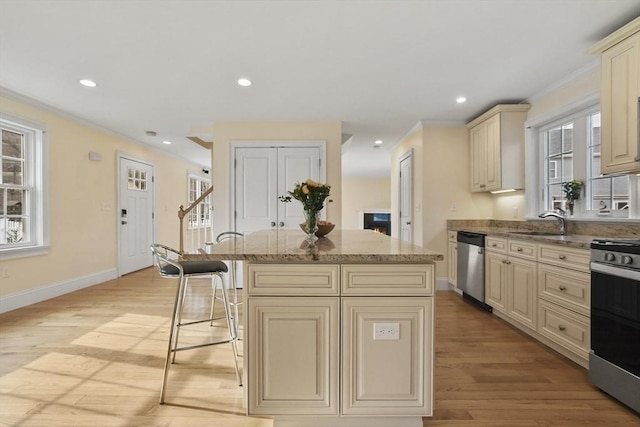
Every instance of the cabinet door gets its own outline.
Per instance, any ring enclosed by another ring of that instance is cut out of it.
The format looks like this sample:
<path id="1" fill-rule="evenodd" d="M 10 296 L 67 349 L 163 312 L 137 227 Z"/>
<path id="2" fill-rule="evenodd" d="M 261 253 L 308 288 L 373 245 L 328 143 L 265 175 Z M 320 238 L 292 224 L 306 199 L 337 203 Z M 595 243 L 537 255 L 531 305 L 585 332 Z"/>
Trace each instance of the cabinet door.
<path id="1" fill-rule="evenodd" d="M 448 280 L 450 284 L 457 287 L 457 242 L 448 242 Z"/>
<path id="2" fill-rule="evenodd" d="M 347 415 L 409 415 L 432 416 L 433 331 L 433 297 L 402 297 L 392 298 L 358 297 L 345 297 L 342 303 L 342 414 Z"/>
<path id="3" fill-rule="evenodd" d="M 486 163 L 486 127 L 484 122 L 470 129 L 470 142 L 471 184 L 471 192 L 478 192 L 485 191 L 486 181 L 485 175 Z"/>
<path id="4" fill-rule="evenodd" d="M 485 124 L 486 128 L 486 141 L 485 148 L 486 152 L 485 156 L 486 160 L 485 167 L 485 174 L 484 191 L 490 191 L 500 189 L 501 185 L 501 152 L 500 115 L 498 114 L 486 120 Z"/>
<path id="5" fill-rule="evenodd" d="M 249 297 L 248 303 L 247 336 L 245 355 L 248 359 L 247 385 L 248 391 L 248 415 L 338 415 L 339 345 L 339 297 L 300 298 L 296 297 L 276 298 Z"/>
<path id="6" fill-rule="evenodd" d="M 601 103 L 601 169 L 602 173 L 628 172 L 640 170 L 640 162 L 638 150 L 638 97 L 640 93 L 640 33 L 617 44 L 603 53 L 601 58 L 602 76 Z"/>
<path id="7" fill-rule="evenodd" d="M 507 274 L 507 293 L 508 299 L 507 308 L 509 316 L 523 325 L 532 329 L 536 330 L 537 302 L 536 262 L 513 258 L 509 258 Z"/>
<path id="8" fill-rule="evenodd" d="M 506 256 L 502 254 L 487 251 L 485 257 L 485 302 L 492 307 L 494 311 L 506 313 L 507 309 L 506 288 Z"/>

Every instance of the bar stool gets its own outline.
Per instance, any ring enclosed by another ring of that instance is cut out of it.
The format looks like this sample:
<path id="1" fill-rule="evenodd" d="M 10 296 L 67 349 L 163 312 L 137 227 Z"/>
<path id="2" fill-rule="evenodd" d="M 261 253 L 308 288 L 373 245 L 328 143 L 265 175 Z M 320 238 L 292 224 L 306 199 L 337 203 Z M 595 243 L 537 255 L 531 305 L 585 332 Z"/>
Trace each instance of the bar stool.
<path id="1" fill-rule="evenodd" d="M 233 309 L 234 314 L 233 318 L 237 336 L 238 336 L 239 320 L 239 307 L 243 303 L 238 300 L 237 283 L 236 264 L 236 260 L 230 260 L 230 271 L 232 295 L 232 300 L 229 304 Z M 219 243 L 223 241 L 237 238 L 243 236 L 241 232 L 227 231 L 217 235 L 216 239 L 216 243 Z M 212 301 L 211 313 L 213 313 L 215 305 L 215 301 L 221 297 L 217 297 L 217 286 L 214 290 L 214 297 Z"/>
<path id="2" fill-rule="evenodd" d="M 176 352 L 220 344 L 230 343 L 232 347 L 238 384 L 242 386 L 242 378 L 239 367 L 237 345 L 237 334 L 234 321 L 231 316 L 231 312 L 224 275 L 229 270 L 223 261 L 179 261 L 180 252 L 167 246 L 159 244 L 152 244 L 150 248 L 153 255 L 161 277 L 178 279 L 178 283 L 174 305 L 163 375 L 163 379 L 160 396 L 160 404 L 164 403 L 167 382 L 170 363 L 175 362 Z M 182 315 L 185 297 L 189 279 L 194 277 L 210 277 L 212 281 L 213 299 L 215 299 L 216 279 L 220 279 L 226 320 L 229 333 L 229 339 L 209 342 L 208 343 L 179 347 L 178 342 L 180 327 L 206 322 L 213 323 L 213 313 L 206 319 L 182 323 Z M 170 256 L 176 257 L 172 260 Z"/>

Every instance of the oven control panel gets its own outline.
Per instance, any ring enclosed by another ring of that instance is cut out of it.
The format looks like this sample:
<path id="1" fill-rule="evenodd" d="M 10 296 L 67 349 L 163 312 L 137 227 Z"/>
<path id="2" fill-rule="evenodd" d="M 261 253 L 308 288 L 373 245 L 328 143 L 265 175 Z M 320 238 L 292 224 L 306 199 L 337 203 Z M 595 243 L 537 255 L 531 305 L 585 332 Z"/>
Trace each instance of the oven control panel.
<path id="1" fill-rule="evenodd" d="M 591 254 L 591 261 L 594 262 L 612 265 L 640 270 L 640 255 L 627 253 L 615 252 L 607 250 L 596 249 L 592 249 Z"/>

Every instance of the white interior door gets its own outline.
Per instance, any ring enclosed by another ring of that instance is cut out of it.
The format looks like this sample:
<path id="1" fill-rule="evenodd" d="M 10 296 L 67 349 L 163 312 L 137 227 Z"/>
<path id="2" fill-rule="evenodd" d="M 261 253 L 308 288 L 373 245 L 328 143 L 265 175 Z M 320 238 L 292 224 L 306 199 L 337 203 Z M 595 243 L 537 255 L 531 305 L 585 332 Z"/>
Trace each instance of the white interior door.
<path id="1" fill-rule="evenodd" d="M 271 148 L 237 147 L 234 154 L 235 180 L 235 202 L 234 215 L 235 231 L 244 233 L 276 227 L 278 203 L 277 197 L 278 187 L 277 150 Z"/>
<path id="2" fill-rule="evenodd" d="M 286 195 L 289 190 L 293 189 L 295 183 L 305 181 L 309 178 L 315 181 L 320 181 L 320 152 L 319 148 L 313 147 L 284 147 L 278 149 L 278 192 L 276 197 Z M 279 202 L 277 222 L 278 228 L 290 229 L 293 228 L 298 228 L 300 223 L 304 222 L 304 218 L 302 204 L 296 200 L 292 200 L 291 204 Z"/>
<path id="3" fill-rule="evenodd" d="M 153 261 L 149 246 L 153 243 L 154 217 L 153 207 L 154 202 L 153 165 L 123 157 L 119 157 L 119 198 L 117 211 L 119 232 L 119 274 L 122 275 L 151 266 Z"/>
<path id="4" fill-rule="evenodd" d="M 400 163 L 400 184 L 399 199 L 400 213 L 399 217 L 400 223 L 400 239 L 408 243 L 412 243 L 412 188 L 412 153 L 410 152 L 401 158 Z"/>

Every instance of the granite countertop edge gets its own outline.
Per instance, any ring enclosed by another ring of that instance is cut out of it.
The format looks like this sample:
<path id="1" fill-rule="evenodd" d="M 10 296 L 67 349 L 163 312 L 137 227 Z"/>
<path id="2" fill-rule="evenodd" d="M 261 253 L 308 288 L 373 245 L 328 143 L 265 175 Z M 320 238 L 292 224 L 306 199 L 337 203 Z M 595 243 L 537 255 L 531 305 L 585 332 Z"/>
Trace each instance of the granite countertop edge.
<path id="1" fill-rule="evenodd" d="M 488 237 L 508 238 L 513 240 L 528 241 L 545 244 L 551 244 L 582 249 L 589 249 L 591 242 L 595 239 L 602 238 L 602 236 L 584 235 L 579 234 L 553 235 L 536 235 L 520 234 L 521 230 L 486 227 L 460 226 L 462 227 L 449 227 L 448 230 L 453 231 L 464 231 L 484 234 Z"/>

